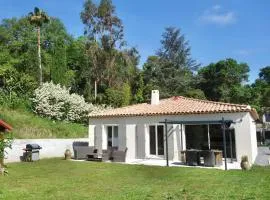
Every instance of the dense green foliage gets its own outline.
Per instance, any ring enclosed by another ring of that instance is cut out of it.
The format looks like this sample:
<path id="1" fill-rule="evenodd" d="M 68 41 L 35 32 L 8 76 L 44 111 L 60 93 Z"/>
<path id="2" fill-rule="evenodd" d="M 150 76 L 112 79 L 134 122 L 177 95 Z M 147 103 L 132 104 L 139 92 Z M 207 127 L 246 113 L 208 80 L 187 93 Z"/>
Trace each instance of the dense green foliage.
<path id="1" fill-rule="evenodd" d="M 116 200 L 123 199 L 130 200 L 153 199 L 161 200 L 196 199 L 200 200 L 217 199 L 239 200 L 240 199 L 269 199 L 268 191 L 270 190 L 270 167 L 255 167 L 249 171 L 233 170 L 225 171 L 213 169 L 208 169 L 181 167 L 172 167 L 168 168 L 164 167 L 136 165 L 127 165 L 112 163 L 80 162 L 68 161 L 61 159 L 45 159 L 38 162 L 28 163 L 24 162 L 8 164 L 9 176 L 4 176 L 0 177 L 0 198 L 3 199 L 68 199 L 83 199 Z"/>
<path id="2" fill-rule="evenodd" d="M 85 26 L 85 35 L 75 38 L 70 35 L 61 21 L 53 16 L 47 16 L 45 12 L 36 8 L 30 16 L 23 16 L 19 18 L 4 19 L 0 24 L 0 104 L 4 107 L 32 109 L 32 105 L 29 101 L 39 84 L 41 75 L 39 61 L 41 60 L 43 82 L 53 82 L 69 88 L 72 93 L 82 94 L 87 102 L 98 104 L 109 104 L 115 107 L 119 107 L 131 104 L 144 102 L 149 100 L 152 89 L 159 89 L 161 98 L 177 95 L 183 95 L 189 97 L 245 104 L 249 104 L 258 109 L 270 106 L 269 98 L 270 90 L 270 66 L 262 68 L 257 80 L 252 84 L 248 84 L 249 70 L 248 64 L 229 58 L 204 66 L 192 58 L 191 47 L 180 29 L 173 27 L 167 27 L 161 37 L 160 46 L 155 55 L 150 55 L 145 63 L 139 68 L 139 53 L 136 48 L 128 46 L 124 36 L 124 24 L 116 13 L 116 9 L 111 0 L 102 0 L 98 3 L 91 0 L 86 0 L 83 5 L 80 18 Z M 40 28 L 40 37 L 41 59 L 39 59 L 38 52 L 37 28 Z"/>

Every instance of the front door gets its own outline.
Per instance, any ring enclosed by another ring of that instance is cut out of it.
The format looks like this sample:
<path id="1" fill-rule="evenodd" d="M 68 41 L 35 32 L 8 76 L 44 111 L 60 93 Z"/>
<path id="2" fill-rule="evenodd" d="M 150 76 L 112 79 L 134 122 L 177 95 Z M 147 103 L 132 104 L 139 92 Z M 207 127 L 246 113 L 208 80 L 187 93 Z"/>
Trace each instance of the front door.
<path id="1" fill-rule="evenodd" d="M 164 154 L 164 126 L 162 125 L 151 125 L 150 127 L 149 125 L 149 130 L 150 148 L 150 155 L 161 156 L 165 155 Z"/>

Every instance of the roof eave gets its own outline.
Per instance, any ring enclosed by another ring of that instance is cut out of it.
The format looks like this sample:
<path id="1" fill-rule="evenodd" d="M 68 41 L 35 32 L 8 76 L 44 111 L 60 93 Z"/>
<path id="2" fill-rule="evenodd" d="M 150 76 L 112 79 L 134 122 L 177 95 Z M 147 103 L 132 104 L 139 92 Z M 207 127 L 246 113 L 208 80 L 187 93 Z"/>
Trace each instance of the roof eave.
<path id="1" fill-rule="evenodd" d="M 252 110 L 247 109 L 249 110 L 243 110 L 225 111 L 221 111 L 203 112 L 171 112 L 165 113 L 167 112 L 161 113 L 146 113 L 128 114 L 108 115 L 94 115 L 88 117 L 91 119 L 95 119 L 108 118 L 112 118 L 129 117 L 148 116 L 156 116 L 173 115 L 184 115 L 201 114 L 213 114 L 230 113 L 237 113 L 246 112 L 250 112 L 255 121 L 256 120 L 259 118 L 257 113 L 256 110 L 250 109 Z"/>

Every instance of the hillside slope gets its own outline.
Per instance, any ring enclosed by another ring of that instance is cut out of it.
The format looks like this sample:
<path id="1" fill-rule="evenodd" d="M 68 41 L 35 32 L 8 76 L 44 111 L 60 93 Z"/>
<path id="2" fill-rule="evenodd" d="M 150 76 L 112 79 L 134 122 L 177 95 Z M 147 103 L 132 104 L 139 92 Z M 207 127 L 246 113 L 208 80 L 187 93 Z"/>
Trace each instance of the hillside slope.
<path id="1" fill-rule="evenodd" d="M 80 138 L 87 137 L 87 126 L 82 125 L 80 124 L 63 122 L 50 120 L 45 118 L 38 117 L 32 113 L 20 110 L 13 110 L 5 108 L 0 108 L 0 119 L 4 120 L 8 123 L 14 128 L 12 132 L 14 137 L 15 138 L 20 139 L 25 138 L 29 139 L 33 138 Z"/>

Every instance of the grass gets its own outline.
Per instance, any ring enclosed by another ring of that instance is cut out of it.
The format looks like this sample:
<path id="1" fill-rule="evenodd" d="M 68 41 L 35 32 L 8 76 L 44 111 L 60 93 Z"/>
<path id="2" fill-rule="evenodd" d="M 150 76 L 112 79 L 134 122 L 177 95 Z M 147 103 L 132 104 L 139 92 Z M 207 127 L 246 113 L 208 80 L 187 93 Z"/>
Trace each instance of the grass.
<path id="1" fill-rule="evenodd" d="M 14 128 L 12 132 L 14 137 L 18 139 L 22 139 L 25 138 L 29 139 L 33 138 L 70 138 L 87 137 L 87 127 L 80 124 L 63 122 L 58 121 L 54 121 L 44 118 L 39 117 L 29 112 L 21 110 L 14 110 L 0 107 L 0 117 L 7 122 Z"/>
<path id="2" fill-rule="evenodd" d="M 129 165 L 110 163 L 82 162 L 67 161 L 59 159 L 46 159 L 37 162 L 29 163 L 17 163 L 9 164 L 9 175 L 0 177 L 0 199 L 73 199 L 101 199 L 99 200 L 137 199 L 141 200 L 146 199 L 269 199 L 270 185 L 270 167 L 255 167 L 250 171 L 243 171 L 239 170 L 225 171 L 213 169 L 208 169 L 169 167 L 171 168 L 150 166 Z"/>

